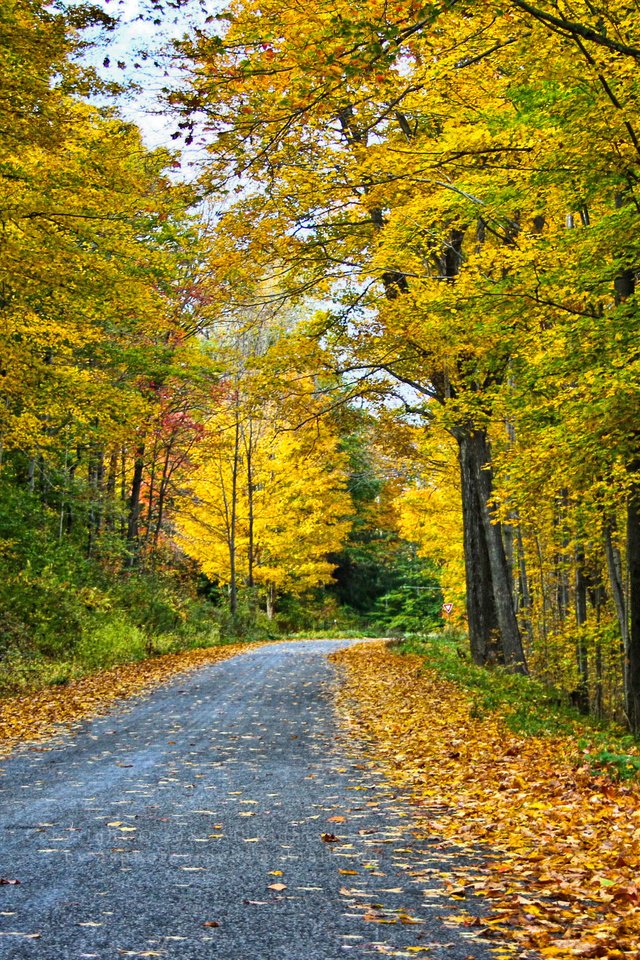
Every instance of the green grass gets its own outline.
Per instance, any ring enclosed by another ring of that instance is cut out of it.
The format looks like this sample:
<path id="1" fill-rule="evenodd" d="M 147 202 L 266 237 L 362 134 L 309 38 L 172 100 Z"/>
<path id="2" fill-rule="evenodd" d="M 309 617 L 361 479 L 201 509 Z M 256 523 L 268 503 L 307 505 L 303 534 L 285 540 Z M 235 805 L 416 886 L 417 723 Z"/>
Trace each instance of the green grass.
<path id="1" fill-rule="evenodd" d="M 138 662 L 148 658 L 195 648 L 213 646 L 225 643 L 215 625 L 195 632 L 171 632 L 150 633 L 133 624 L 120 615 L 106 617 L 86 628 L 72 652 L 48 655 L 36 650 L 26 651 L 11 650 L 0 660 L 0 696 L 8 696 L 51 685 L 63 685 L 75 679 L 126 663 Z"/>
<path id="2" fill-rule="evenodd" d="M 372 627 L 368 628 L 346 628 L 334 627 L 336 628 L 309 630 L 305 630 L 287 634 L 287 639 L 357 639 L 378 638 L 386 636 L 384 631 L 379 628 Z"/>
<path id="3" fill-rule="evenodd" d="M 582 715 L 567 702 L 566 694 L 545 685 L 533 678 L 510 674 L 500 666 L 490 669 L 472 664 L 463 646 L 461 636 L 434 633 L 426 636 L 410 636 L 395 644 L 395 649 L 401 653 L 416 654 L 424 658 L 425 665 L 467 692 L 471 699 L 471 715 L 479 719 L 497 713 L 509 729 L 516 734 L 525 737 L 570 737 L 576 741 L 576 761 L 589 764 L 596 772 L 601 771 L 617 779 L 628 779 L 640 773 L 640 759 L 637 741 L 619 725 Z"/>

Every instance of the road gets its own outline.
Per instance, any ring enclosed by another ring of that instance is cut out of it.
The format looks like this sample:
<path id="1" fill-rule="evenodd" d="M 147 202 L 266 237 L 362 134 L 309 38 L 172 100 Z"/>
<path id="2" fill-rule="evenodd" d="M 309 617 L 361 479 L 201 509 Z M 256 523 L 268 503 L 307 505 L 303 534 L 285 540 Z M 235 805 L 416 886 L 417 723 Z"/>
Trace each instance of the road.
<path id="1" fill-rule="evenodd" d="M 310 641 L 268 645 L 171 681 L 146 697 L 122 703 L 108 714 L 44 745 L 26 746 L 1 765 L 0 802 L 3 838 L 0 883 L 0 957 L 18 960 L 69 960 L 78 958 L 163 957 L 178 960 L 340 960 L 345 957 L 424 956 L 449 960 L 489 960 L 489 948 L 443 920 L 462 906 L 437 892 L 439 876 L 458 856 L 435 839 L 416 841 L 411 832 L 411 808 L 368 767 L 363 748 L 338 726 L 333 707 L 335 671 L 325 655 L 345 642 Z"/>

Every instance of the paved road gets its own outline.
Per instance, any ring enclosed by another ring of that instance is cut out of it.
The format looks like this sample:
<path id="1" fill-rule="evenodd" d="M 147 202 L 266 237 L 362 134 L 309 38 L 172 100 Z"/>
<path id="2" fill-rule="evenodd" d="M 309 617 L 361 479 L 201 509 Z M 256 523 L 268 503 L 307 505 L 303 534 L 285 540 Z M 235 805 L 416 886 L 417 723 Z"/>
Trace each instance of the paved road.
<path id="1" fill-rule="evenodd" d="M 20 880 L 20 885 L 0 884 L 0 957 L 30 960 L 69 960 L 77 958 L 164 957 L 179 960 L 335 960 L 383 955 L 484 960 L 489 951 L 439 919 L 460 907 L 433 893 L 439 873 L 450 866 L 452 854 L 435 842 L 415 842 L 409 828 L 411 812 L 364 763 L 362 754 L 337 727 L 331 704 L 334 672 L 325 655 L 340 643 L 319 641 L 270 645 L 170 682 L 149 696 L 118 706 L 112 713 L 44 746 L 25 748 L 3 764 L 0 785 L 2 853 L 0 877 Z M 322 834 L 336 834 L 338 842 L 323 841 Z"/>

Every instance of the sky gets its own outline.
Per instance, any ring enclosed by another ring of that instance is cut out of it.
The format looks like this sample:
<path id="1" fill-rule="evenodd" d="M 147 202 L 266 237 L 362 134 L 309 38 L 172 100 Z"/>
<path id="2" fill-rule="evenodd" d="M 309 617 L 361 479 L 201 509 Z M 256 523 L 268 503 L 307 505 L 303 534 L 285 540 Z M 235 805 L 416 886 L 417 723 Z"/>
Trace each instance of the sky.
<path id="1" fill-rule="evenodd" d="M 183 148 L 183 144 L 170 138 L 177 128 L 176 121 L 165 113 L 162 103 L 162 88 L 180 83 L 180 71 L 170 51 L 171 41 L 183 36 L 194 22 L 202 23 L 204 15 L 197 0 L 192 0 L 184 10 L 165 12 L 160 24 L 154 23 L 149 14 L 149 5 L 143 0 L 119 0 L 117 5 L 110 0 L 101 0 L 106 12 L 119 18 L 119 27 L 111 33 L 102 32 L 91 38 L 95 44 L 85 55 L 85 59 L 96 68 L 103 79 L 115 81 L 130 81 L 135 85 L 133 90 L 118 100 L 118 106 L 123 115 L 141 129 L 146 144 L 151 147 Z M 195 148 L 184 150 L 183 168 L 197 163 L 198 155 Z M 209 0 L 207 13 L 220 11 L 224 5 L 224 0 Z"/>

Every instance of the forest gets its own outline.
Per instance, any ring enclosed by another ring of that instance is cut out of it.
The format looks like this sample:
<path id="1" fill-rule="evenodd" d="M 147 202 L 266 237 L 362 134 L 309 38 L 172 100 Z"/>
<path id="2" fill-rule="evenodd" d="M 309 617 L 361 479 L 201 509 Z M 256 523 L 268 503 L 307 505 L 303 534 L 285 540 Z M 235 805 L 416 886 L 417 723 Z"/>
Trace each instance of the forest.
<path id="1" fill-rule="evenodd" d="M 444 630 L 461 657 L 498 672 L 531 675 L 581 711 L 640 730 L 640 347 L 636 287 L 640 264 L 640 21 L 636 3 L 416 0 L 232 1 L 220 11 L 195 0 L 149 1 L 139 19 L 165 46 L 155 65 L 167 144 L 151 147 L 125 107 L 150 56 L 132 41 L 126 62 L 111 50 L 126 14 L 116 6 L 5 0 L 0 10 L 0 313 L 0 689 L 12 691 L 36 682 L 64 683 L 73 672 L 213 642 L 304 634 L 422 635 Z"/>

